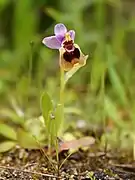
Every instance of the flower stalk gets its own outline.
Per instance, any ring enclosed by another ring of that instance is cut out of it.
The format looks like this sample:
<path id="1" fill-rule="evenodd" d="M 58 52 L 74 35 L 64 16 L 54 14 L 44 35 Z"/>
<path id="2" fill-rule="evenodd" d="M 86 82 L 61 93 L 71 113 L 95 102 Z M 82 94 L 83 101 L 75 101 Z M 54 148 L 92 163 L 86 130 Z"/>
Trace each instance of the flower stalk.
<path id="1" fill-rule="evenodd" d="M 60 132 L 61 130 L 60 134 L 62 134 L 63 130 L 64 120 L 64 90 L 65 86 L 64 79 L 64 70 L 61 66 L 60 71 L 60 99 L 59 99 L 61 107 L 61 125 Z"/>

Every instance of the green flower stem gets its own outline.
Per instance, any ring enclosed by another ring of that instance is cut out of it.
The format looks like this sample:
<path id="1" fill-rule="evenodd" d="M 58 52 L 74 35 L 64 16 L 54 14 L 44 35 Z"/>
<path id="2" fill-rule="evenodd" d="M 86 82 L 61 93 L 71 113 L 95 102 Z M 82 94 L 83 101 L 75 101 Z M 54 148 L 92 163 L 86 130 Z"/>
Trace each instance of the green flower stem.
<path id="1" fill-rule="evenodd" d="M 59 102 L 61 106 L 61 117 L 60 115 L 61 119 L 60 130 L 59 134 L 61 135 L 63 132 L 64 117 L 64 86 L 65 88 L 64 79 L 64 72 L 63 68 L 60 68 L 60 98 Z M 56 154 L 58 169 L 57 168 L 58 172 L 58 177 L 59 175 L 60 166 L 59 161 L 59 143 L 57 138 L 58 134 L 58 133 L 57 131 L 55 142 Z"/>
<path id="2" fill-rule="evenodd" d="M 60 68 L 60 97 L 61 111 L 61 128 L 59 128 L 63 131 L 64 117 L 64 92 L 65 84 L 64 73 L 64 69 L 62 68 Z"/>

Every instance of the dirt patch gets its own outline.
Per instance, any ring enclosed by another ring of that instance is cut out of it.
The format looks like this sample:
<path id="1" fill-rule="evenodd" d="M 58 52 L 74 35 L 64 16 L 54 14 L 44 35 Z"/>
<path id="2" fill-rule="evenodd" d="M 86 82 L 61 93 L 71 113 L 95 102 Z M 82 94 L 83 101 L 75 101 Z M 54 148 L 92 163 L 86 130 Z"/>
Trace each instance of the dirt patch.
<path id="1" fill-rule="evenodd" d="M 65 162 L 61 168 L 58 174 L 57 168 L 57 164 L 54 155 L 53 157 L 52 164 L 48 161 L 47 157 L 39 150 L 28 150 L 17 148 L 9 152 L 0 155 L 0 180 L 31 180 L 55 179 L 65 179 L 82 180 L 86 179 L 91 180 L 135 180 L 135 165 L 129 153 L 114 152 L 110 152 L 106 153 L 97 151 L 93 153 L 91 149 L 83 150 L 79 150 L 70 156 Z M 68 154 L 68 151 L 64 151 L 59 154 L 60 160 L 60 165 Z M 58 176 L 59 173 L 59 178 Z"/>

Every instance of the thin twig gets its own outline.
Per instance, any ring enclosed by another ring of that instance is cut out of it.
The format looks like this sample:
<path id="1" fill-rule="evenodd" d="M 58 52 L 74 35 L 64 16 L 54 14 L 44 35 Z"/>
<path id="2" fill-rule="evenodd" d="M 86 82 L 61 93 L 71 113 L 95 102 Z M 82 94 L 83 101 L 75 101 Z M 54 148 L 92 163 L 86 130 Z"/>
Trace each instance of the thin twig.
<path id="1" fill-rule="evenodd" d="M 63 161 L 60 165 L 59 169 L 61 169 L 61 168 L 63 165 L 72 154 L 71 152 Z"/>
<path id="2" fill-rule="evenodd" d="M 34 165 L 38 165 L 38 163 L 29 163 L 31 164 L 27 164 L 23 167 L 26 168 L 30 167 Z"/>
<path id="3" fill-rule="evenodd" d="M 4 169 L 13 170 L 20 171 L 25 173 L 29 173 L 42 176 L 47 177 L 59 178 L 57 176 L 49 174 L 42 173 L 29 171 L 30 170 L 24 170 L 12 167 L 2 166 L 0 166 L 0 169 Z"/>

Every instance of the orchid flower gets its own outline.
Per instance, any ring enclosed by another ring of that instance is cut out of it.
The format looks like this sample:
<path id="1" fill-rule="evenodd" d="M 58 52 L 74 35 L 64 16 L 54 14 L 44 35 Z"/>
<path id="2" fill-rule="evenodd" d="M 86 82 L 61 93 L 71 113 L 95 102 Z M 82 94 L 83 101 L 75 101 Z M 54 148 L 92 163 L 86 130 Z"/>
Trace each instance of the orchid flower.
<path id="1" fill-rule="evenodd" d="M 49 48 L 54 49 L 58 49 L 60 53 L 59 63 L 61 68 L 62 68 L 66 71 L 68 71 L 75 67 L 81 68 L 80 67 L 85 65 L 88 57 L 87 55 L 85 56 L 81 51 L 80 47 L 76 44 L 74 42 L 75 36 L 75 32 L 74 30 L 70 30 L 68 31 L 64 24 L 60 23 L 58 24 L 56 24 L 54 28 L 54 36 L 45 37 L 42 42 L 43 42 L 44 46 L 45 45 Z"/>

